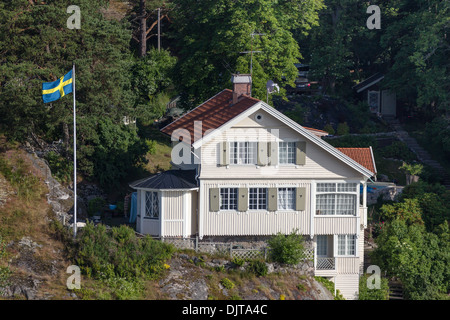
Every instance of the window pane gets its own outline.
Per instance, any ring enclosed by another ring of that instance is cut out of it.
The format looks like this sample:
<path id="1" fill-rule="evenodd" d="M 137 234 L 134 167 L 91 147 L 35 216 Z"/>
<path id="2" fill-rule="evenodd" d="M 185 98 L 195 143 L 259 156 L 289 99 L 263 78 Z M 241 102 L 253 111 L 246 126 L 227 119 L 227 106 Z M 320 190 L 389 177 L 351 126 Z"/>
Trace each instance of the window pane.
<path id="1" fill-rule="evenodd" d="M 345 255 L 346 251 L 346 236 L 344 235 L 338 235 L 338 255 Z"/>
<path id="2" fill-rule="evenodd" d="M 282 164 L 295 164 L 295 157 L 296 153 L 295 142 L 279 142 L 279 162 Z"/>
<path id="3" fill-rule="evenodd" d="M 317 183 L 317 192 L 336 192 L 336 184 L 334 183 Z"/>
<path id="4" fill-rule="evenodd" d="M 355 255 L 356 243 L 355 245 L 356 237 L 353 235 L 347 235 L 347 255 Z"/>
<path id="5" fill-rule="evenodd" d="M 293 188 L 279 188 L 278 191 L 278 209 L 283 210 L 295 210 L 295 189 Z"/>
<path id="6" fill-rule="evenodd" d="M 331 215 L 335 214 L 335 195 L 333 194 L 320 194 L 316 196 L 316 214 L 319 215 Z"/>
<path id="7" fill-rule="evenodd" d="M 266 210 L 267 208 L 267 188 L 250 188 L 249 191 L 249 209 L 254 210 Z"/>
<path id="8" fill-rule="evenodd" d="M 327 254 L 327 236 L 323 235 L 319 235 L 318 237 L 317 235 L 317 255 L 320 256 L 326 256 Z"/>
<path id="9" fill-rule="evenodd" d="M 356 195 L 340 194 L 336 194 L 336 214 L 339 215 L 356 215 Z"/>
<path id="10" fill-rule="evenodd" d="M 338 183 L 337 186 L 337 191 L 340 192 L 357 192 L 357 184 L 355 183 Z"/>
<path id="11" fill-rule="evenodd" d="M 156 192 L 146 192 L 145 195 L 145 216 L 151 218 L 158 218 L 159 216 L 159 202 L 158 193 Z"/>
<path id="12" fill-rule="evenodd" d="M 237 188 L 221 188 L 220 191 L 220 209 L 223 210 L 236 210 L 237 208 Z"/>

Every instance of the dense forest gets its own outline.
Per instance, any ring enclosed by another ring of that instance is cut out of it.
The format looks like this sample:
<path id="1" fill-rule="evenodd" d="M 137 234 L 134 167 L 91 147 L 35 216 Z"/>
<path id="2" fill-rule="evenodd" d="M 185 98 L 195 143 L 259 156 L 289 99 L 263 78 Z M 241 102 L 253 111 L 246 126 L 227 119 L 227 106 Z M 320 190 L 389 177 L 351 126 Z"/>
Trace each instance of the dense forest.
<path id="1" fill-rule="evenodd" d="M 423 126 L 427 143 L 446 158 L 450 159 L 450 3 L 446 0 L 380 0 L 374 1 L 340 0 L 240 0 L 190 0 L 79 0 L 75 2 L 67 0 L 13 0 L 0 2 L 0 133 L 13 141 L 23 142 L 32 136 L 48 142 L 62 140 L 65 150 L 54 160 L 72 171 L 69 160 L 73 158 L 72 135 L 72 99 L 66 98 L 47 104 L 43 104 L 41 87 L 43 82 L 55 81 L 76 65 L 77 130 L 78 134 L 78 168 L 85 179 L 94 181 L 107 189 L 128 181 L 130 172 L 145 161 L 145 156 L 152 146 L 141 137 L 146 127 L 166 114 L 166 105 L 173 97 L 180 96 L 180 105 L 187 111 L 226 87 L 231 88 L 230 75 L 237 72 L 253 74 L 253 96 L 265 100 L 267 80 L 277 82 L 282 89 L 270 98 L 287 99 L 286 86 L 293 85 L 297 72 L 294 62 L 310 64 L 312 77 L 320 83 L 322 90 L 319 94 L 350 101 L 353 97 L 352 86 L 379 71 L 385 75 L 384 86 L 396 92 L 400 117 L 417 119 L 417 125 Z M 401 278 L 411 299 L 439 299 L 447 294 L 450 287 L 448 222 L 450 209 L 448 191 L 425 183 L 407 189 L 399 203 L 380 206 L 377 220 L 386 224 L 379 228 L 379 249 L 374 257 L 382 268 Z M 81 12 L 81 29 L 69 29 L 67 7 L 73 4 L 79 5 Z M 367 12 L 368 5 L 377 5 L 380 9 L 380 29 L 368 29 L 366 22 L 372 14 Z M 124 117 L 137 120 L 136 125 L 124 125 Z M 157 31 L 158 13 L 161 18 L 159 37 Z"/>

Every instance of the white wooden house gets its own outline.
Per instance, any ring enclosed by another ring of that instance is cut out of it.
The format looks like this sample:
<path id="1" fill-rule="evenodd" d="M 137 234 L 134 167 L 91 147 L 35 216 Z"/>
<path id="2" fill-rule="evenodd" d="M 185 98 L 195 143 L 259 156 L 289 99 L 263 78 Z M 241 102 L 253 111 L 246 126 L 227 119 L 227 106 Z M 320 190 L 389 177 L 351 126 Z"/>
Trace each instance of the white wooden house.
<path id="1" fill-rule="evenodd" d="M 224 90 L 162 129 L 177 143 L 172 154 L 173 169 L 131 184 L 138 192 L 137 232 L 164 237 L 189 237 L 197 234 L 200 238 L 210 237 L 269 236 L 280 232 L 288 234 L 295 229 L 312 240 L 315 247 L 314 261 L 316 275 L 330 278 L 347 299 L 357 298 L 359 279 L 363 264 L 363 235 L 367 222 L 366 183 L 376 172 L 371 148 L 334 148 L 322 139 L 323 131 L 304 127 L 284 115 L 263 101 L 250 97 L 251 78 L 247 75 L 234 75 L 232 79 L 234 84 L 233 90 Z"/>

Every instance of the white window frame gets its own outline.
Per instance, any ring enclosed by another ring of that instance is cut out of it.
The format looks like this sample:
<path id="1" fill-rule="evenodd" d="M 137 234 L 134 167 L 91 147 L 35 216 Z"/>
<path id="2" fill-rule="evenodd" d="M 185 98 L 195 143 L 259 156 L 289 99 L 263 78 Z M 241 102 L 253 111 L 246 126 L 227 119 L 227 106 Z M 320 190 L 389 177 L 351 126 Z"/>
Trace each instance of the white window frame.
<path id="1" fill-rule="evenodd" d="M 258 143 L 254 141 L 230 141 L 228 147 L 229 145 L 229 165 L 257 165 L 257 159 Z"/>
<path id="2" fill-rule="evenodd" d="M 278 187 L 277 190 L 277 210 L 280 211 L 295 211 L 295 206 L 296 188 L 294 187 Z M 284 204 L 287 204 L 284 206 L 282 206 L 283 203 L 280 200 L 284 200 Z M 292 200 L 291 204 L 287 201 Z M 284 199 L 282 199 L 282 198 L 284 194 Z"/>
<path id="3" fill-rule="evenodd" d="M 279 141 L 278 144 L 278 163 L 281 165 L 295 165 L 296 163 L 296 141 L 289 141 L 285 140 L 283 141 Z M 286 146 L 282 148 L 282 144 L 286 144 Z M 282 153 L 285 153 L 283 157 L 282 158 Z M 286 149 L 283 152 L 282 149 Z"/>
<path id="4" fill-rule="evenodd" d="M 315 206 L 314 215 L 317 216 L 348 217 L 357 217 L 359 208 L 359 182 L 355 181 L 322 181 L 315 183 Z M 319 197 L 326 196 L 334 200 L 329 202 L 332 206 L 332 214 L 316 214 L 319 209 Z M 353 202 L 353 214 L 338 214 L 339 209 L 340 210 L 339 206 L 346 203 L 350 198 L 345 199 L 344 196 L 351 196 L 350 200 Z M 350 183 L 355 185 L 354 190 L 350 191 L 344 187 L 349 187 Z M 329 185 L 325 187 L 331 187 L 327 190 L 322 190 L 318 189 L 323 185 L 326 185 L 327 183 Z M 331 186 L 334 185 L 334 188 Z"/>
<path id="5" fill-rule="evenodd" d="M 268 201 L 267 197 L 268 193 L 268 188 L 266 187 L 249 187 L 248 189 L 249 191 L 248 202 L 248 210 L 251 211 L 267 211 L 268 209 Z M 252 200 L 256 200 L 256 208 L 252 208 Z M 263 200 L 264 202 L 262 203 L 259 201 Z"/>
<path id="6" fill-rule="evenodd" d="M 145 207 L 144 218 L 149 219 L 155 220 L 159 220 L 160 216 L 160 198 L 158 192 L 154 191 L 145 191 Z"/>
<path id="7" fill-rule="evenodd" d="M 358 256 L 358 250 L 357 243 L 358 239 L 357 235 L 353 234 L 345 234 L 343 235 L 336 235 L 334 240 L 335 240 L 336 251 L 335 252 L 335 256 L 340 257 L 354 257 Z M 350 253 L 352 252 L 350 250 L 352 245 L 354 253 Z M 342 248 L 342 243 L 341 239 L 343 239 L 343 246 Z"/>
<path id="8" fill-rule="evenodd" d="M 235 211 L 237 210 L 238 202 L 238 187 L 220 187 L 219 190 L 219 210 L 222 211 Z M 234 199 L 234 204 L 232 203 L 231 199 Z M 224 198 L 225 194 L 228 197 Z M 223 202 L 225 201 L 226 203 Z"/>

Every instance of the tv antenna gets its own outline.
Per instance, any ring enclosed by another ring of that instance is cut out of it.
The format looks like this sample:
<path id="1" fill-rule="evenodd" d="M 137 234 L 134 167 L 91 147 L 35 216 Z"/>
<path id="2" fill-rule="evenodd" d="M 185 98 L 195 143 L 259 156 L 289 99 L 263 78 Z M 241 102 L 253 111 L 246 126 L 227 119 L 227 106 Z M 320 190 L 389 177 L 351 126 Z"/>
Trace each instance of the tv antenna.
<path id="1" fill-rule="evenodd" d="M 244 51 L 239 53 L 243 53 L 248 54 L 249 52 L 251 56 L 250 67 L 250 75 L 252 78 L 252 75 L 253 53 L 259 53 L 263 51 L 254 51 L 253 48 L 253 42 L 254 36 L 258 35 L 259 36 L 266 35 L 263 33 L 259 33 L 253 32 L 249 35 L 251 35 L 251 50 L 249 51 Z M 251 93 L 250 91 L 250 95 L 251 97 Z"/>

